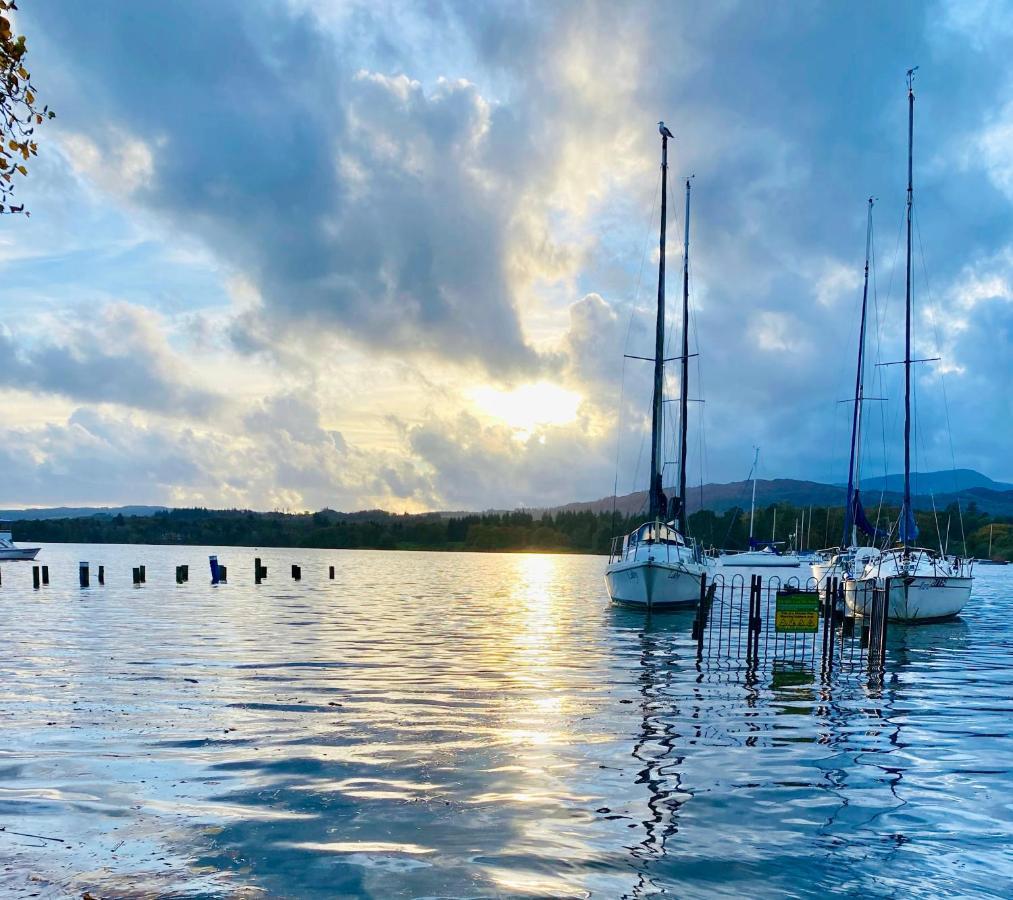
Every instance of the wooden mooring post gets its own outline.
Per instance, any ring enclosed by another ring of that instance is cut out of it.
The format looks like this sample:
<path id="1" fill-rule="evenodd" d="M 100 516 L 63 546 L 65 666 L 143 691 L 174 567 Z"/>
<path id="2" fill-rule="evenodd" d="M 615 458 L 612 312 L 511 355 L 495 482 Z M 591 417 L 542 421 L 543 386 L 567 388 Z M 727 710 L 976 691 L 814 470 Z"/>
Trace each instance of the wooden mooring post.
<path id="1" fill-rule="evenodd" d="M 142 584 L 142 579 L 140 567 L 132 567 L 132 578 L 134 586 L 138 586 Z"/>
<path id="2" fill-rule="evenodd" d="M 48 565 L 42 565 L 41 568 L 42 583 L 45 587 L 49 585 L 49 569 Z"/>
<path id="3" fill-rule="evenodd" d="M 301 580 L 301 567 L 296 564 L 292 564 L 291 569 L 291 575 L 293 580 Z"/>
<path id="4" fill-rule="evenodd" d="M 263 566 L 260 556 L 254 559 L 254 575 L 256 584 L 260 584 L 263 579 L 267 577 L 267 567 Z"/>
<path id="5" fill-rule="evenodd" d="M 40 571 L 39 566 L 33 566 L 32 570 L 33 588 L 38 590 L 40 586 Z"/>
<path id="6" fill-rule="evenodd" d="M 98 583 L 103 586 L 105 582 L 105 576 L 104 565 L 98 565 Z"/>
<path id="7" fill-rule="evenodd" d="M 333 565 L 329 566 L 329 579 L 332 580 L 335 578 L 335 568 Z"/>
<path id="8" fill-rule="evenodd" d="M 85 588 L 89 587 L 90 581 L 90 576 L 89 561 L 79 561 L 79 583 L 80 587 Z M 102 577 L 100 574 L 100 583 Z"/>

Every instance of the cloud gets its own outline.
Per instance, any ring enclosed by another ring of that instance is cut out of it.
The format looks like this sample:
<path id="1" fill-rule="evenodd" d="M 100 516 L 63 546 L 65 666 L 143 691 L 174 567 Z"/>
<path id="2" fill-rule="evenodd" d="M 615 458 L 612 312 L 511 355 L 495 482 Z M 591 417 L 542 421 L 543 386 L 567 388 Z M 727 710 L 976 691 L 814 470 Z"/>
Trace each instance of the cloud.
<path id="1" fill-rule="evenodd" d="M 997 113 L 982 131 L 976 143 L 980 162 L 985 168 L 991 180 L 1009 199 L 1013 200 L 1013 101 Z"/>
<path id="2" fill-rule="evenodd" d="M 63 139 L 79 169 L 162 217 L 174 228 L 198 237 L 258 288 L 269 328 L 331 329 L 357 338 L 383 353 L 451 353 L 501 372 L 535 366 L 538 360 L 523 337 L 507 268 L 519 193 L 514 174 L 500 163 L 518 144 L 475 85 L 461 78 L 438 78 L 427 87 L 399 73 L 392 75 L 351 66 L 310 17 L 256 4 L 178 3 L 145 17 L 62 11 L 54 19 L 40 9 L 39 30 L 63 47 L 65 68 L 82 76 L 82 84 L 101 83 L 101 96 L 78 95 L 68 112 L 72 133 Z M 179 72 L 168 91 L 157 62 L 176 51 L 192 66 Z M 119 146 L 111 161 L 100 147 Z M 155 30 L 160 34 L 158 50 L 150 44 Z M 118 141 L 129 122 L 130 140 Z M 273 22 L 268 37 L 262 30 L 266 19 Z"/>
<path id="3" fill-rule="evenodd" d="M 215 392 L 186 380 L 187 363 L 166 341 L 167 323 L 153 311 L 122 302 L 108 304 L 93 314 L 69 319 L 48 319 L 43 334 L 17 333 L 5 327 L 0 328 L 0 352 L 6 361 L 0 373 L 0 381 L 9 387 L 57 394 L 74 400 L 118 404 L 138 409 L 200 417 L 212 414 L 222 406 L 222 398 Z"/>

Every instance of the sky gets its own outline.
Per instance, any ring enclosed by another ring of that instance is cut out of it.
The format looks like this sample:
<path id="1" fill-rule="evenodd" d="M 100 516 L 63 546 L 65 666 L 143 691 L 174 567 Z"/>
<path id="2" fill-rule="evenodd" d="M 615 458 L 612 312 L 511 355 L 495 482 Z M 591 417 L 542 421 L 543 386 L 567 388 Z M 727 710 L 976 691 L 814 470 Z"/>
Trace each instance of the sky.
<path id="1" fill-rule="evenodd" d="M 0 373 L 5 399 L 0 431 L 0 506 L 154 504 L 272 509 L 478 509 L 552 505 L 646 487 L 651 366 L 623 355 L 651 356 L 657 279 L 661 119 L 670 126 L 669 311 L 681 300 L 684 179 L 692 175 L 691 248 L 692 349 L 689 483 L 744 479 L 759 446 L 761 476 L 846 481 L 849 417 L 864 263 L 866 198 L 876 197 L 867 394 L 887 398 L 867 405 L 862 458 L 865 472 L 895 471 L 901 463 L 901 368 L 874 365 L 903 358 L 903 242 L 908 67 L 916 72 L 914 323 L 916 356 L 941 358 L 917 367 L 915 461 L 922 470 L 967 467 L 1013 482 L 1013 74 L 1013 5 L 1004 2 L 698 3 L 234 2 L 23 2 L 15 20 L 40 97 L 57 111 L 19 193 L 32 217 L 0 217 Z"/>

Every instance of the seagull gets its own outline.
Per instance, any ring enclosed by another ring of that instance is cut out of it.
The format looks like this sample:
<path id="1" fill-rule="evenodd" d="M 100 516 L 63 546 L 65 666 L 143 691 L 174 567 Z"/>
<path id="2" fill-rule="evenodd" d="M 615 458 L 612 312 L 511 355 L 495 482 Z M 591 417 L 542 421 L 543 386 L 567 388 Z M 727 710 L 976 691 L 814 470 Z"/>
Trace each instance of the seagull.
<path id="1" fill-rule="evenodd" d="M 659 132 L 663 137 L 670 138 L 674 139 L 674 136 L 670 130 L 665 125 L 663 121 L 659 121 Z"/>

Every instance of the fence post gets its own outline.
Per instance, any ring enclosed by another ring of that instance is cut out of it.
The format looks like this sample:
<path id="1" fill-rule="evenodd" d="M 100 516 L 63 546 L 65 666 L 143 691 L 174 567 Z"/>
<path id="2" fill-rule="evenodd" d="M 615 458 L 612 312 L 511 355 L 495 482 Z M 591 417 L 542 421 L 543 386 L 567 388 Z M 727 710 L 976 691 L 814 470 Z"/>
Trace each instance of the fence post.
<path id="1" fill-rule="evenodd" d="M 755 661 L 753 658 L 753 640 L 754 612 L 758 587 L 758 577 L 755 573 L 750 575 L 749 603 L 747 621 L 747 645 L 746 662 L 747 668 L 751 667 Z"/>
<path id="2" fill-rule="evenodd" d="M 886 640 L 889 616 L 890 598 L 890 580 L 886 577 L 883 601 L 883 607 L 881 616 L 880 651 L 880 663 L 881 669 L 885 664 L 885 654 Z"/>
<path id="3" fill-rule="evenodd" d="M 828 674 L 832 672 L 833 664 L 835 611 L 834 613 L 835 596 L 834 585 L 831 578 L 827 577 L 824 588 L 823 609 L 823 639 L 822 643 L 823 659 L 823 669 Z"/>
<path id="4" fill-rule="evenodd" d="M 754 617 L 752 634 L 753 650 L 753 659 L 754 665 L 758 663 L 758 650 L 759 638 L 762 626 L 761 608 L 763 587 L 762 586 L 762 576 L 758 574 L 756 578 L 755 613 Z"/>
<path id="5" fill-rule="evenodd" d="M 707 610 L 706 609 L 708 596 L 707 581 L 707 576 L 703 574 L 700 581 L 700 595 L 697 610 L 697 615 L 693 625 L 694 634 L 697 644 L 697 653 L 698 659 L 702 659 L 703 638 L 706 627 Z"/>

